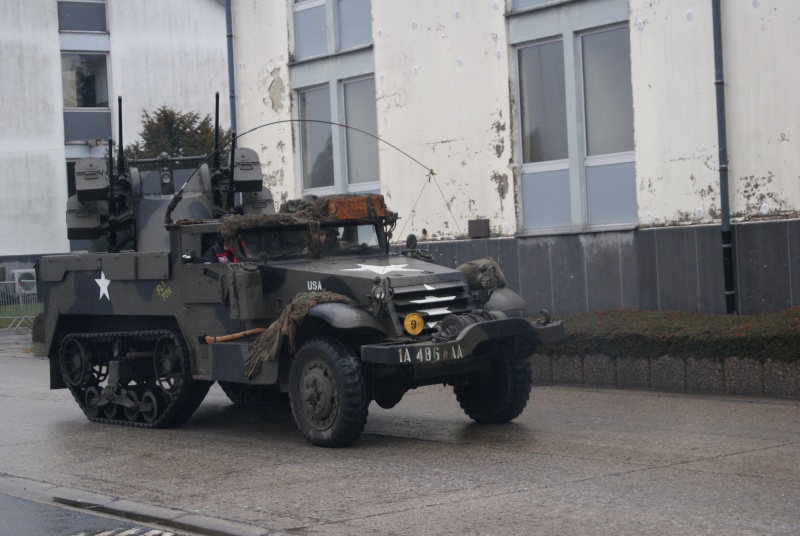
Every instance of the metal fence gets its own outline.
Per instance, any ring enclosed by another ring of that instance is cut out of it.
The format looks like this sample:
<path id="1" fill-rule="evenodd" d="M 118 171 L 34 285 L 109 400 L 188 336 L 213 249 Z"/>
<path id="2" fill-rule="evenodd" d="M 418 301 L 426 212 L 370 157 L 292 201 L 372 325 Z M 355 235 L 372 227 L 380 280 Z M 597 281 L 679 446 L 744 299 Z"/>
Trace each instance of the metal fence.
<path id="1" fill-rule="evenodd" d="M 37 282 L 32 280 L 22 280 L 18 282 L 10 281 L 0 282 L 0 319 L 10 319 L 11 321 L 5 330 L 16 329 L 23 326 L 32 327 L 34 317 L 43 310 L 43 305 L 39 300 L 37 292 Z"/>

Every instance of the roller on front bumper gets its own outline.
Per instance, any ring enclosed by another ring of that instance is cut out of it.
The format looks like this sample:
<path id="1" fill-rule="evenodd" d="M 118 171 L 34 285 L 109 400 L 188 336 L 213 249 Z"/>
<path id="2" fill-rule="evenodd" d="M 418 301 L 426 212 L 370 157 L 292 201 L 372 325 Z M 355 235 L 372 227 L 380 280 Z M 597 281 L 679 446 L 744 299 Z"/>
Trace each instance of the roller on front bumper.
<path id="1" fill-rule="evenodd" d="M 525 355 L 513 355 L 519 358 L 528 357 L 537 346 L 558 343 L 563 339 L 564 330 L 562 321 L 558 320 L 547 322 L 539 321 L 532 323 L 522 318 L 506 318 L 478 323 L 466 326 L 453 341 L 441 342 L 430 342 L 363 345 L 361 349 L 362 361 L 366 362 L 389 365 L 401 365 L 435 363 L 465 359 L 477 354 L 476 350 L 481 344 L 495 342 L 505 343 L 514 338 L 520 339 L 512 347 L 518 349 L 514 354 L 527 353 L 522 348 L 527 348 L 531 351 Z"/>

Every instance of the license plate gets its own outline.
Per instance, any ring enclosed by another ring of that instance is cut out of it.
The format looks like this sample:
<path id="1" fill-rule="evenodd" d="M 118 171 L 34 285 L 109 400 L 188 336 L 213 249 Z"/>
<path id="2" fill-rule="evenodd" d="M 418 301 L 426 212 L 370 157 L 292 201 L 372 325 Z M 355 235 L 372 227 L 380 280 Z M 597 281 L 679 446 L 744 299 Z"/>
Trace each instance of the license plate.
<path id="1" fill-rule="evenodd" d="M 397 349 L 399 361 L 401 363 L 430 363 L 444 361 L 455 360 L 464 358 L 464 352 L 459 344 L 437 344 L 439 345 L 421 346 L 413 346 L 401 347 Z"/>

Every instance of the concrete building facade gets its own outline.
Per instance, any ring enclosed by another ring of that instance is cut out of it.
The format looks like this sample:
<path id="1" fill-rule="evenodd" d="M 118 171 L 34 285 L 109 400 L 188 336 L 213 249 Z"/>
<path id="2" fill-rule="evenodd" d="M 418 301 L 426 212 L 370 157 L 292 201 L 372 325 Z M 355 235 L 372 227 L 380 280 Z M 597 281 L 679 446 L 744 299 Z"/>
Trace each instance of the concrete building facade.
<path id="1" fill-rule="evenodd" d="M 264 179 L 278 202 L 308 194 L 381 191 L 401 218 L 393 240 L 400 243 L 412 232 L 443 262 L 454 265 L 488 254 L 496 258 L 533 313 L 544 307 L 555 312 L 618 307 L 715 312 L 727 310 L 721 235 L 723 215 L 716 87 L 724 87 L 728 165 L 729 213 L 733 237 L 733 294 L 737 312 L 750 313 L 800 306 L 800 151 L 800 119 L 794 100 L 800 85 L 799 3 L 792 0 L 727 0 L 720 2 L 721 50 L 714 49 L 712 0 L 232 0 L 236 116 L 241 144 L 259 151 Z M 7 16 L 0 20 L 2 133 L 0 218 L 7 235 L 0 258 L 30 264 L 38 255 L 69 251 L 64 218 L 71 163 L 84 156 L 105 154 L 104 139 L 117 137 L 116 95 L 124 96 L 126 145 L 137 138 L 139 113 L 162 105 L 210 114 L 214 92 L 227 90 L 224 2 L 213 0 L 91 0 L 5 2 Z M 714 62 L 720 50 L 724 59 L 724 79 L 717 83 Z M 223 105 L 222 125 L 230 121 Z M 479 232 L 488 220 L 488 237 Z"/>
<path id="2" fill-rule="evenodd" d="M 74 1 L 34 0 L 23 2 L 2 0 L 4 17 L 0 18 L 0 78 L 0 111 L 4 127 L 0 133 L 0 181 L 4 192 L 0 199 L 0 226 L 5 232 L 0 254 L 0 262 L 9 269 L 29 266 L 41 255 L 71 251 L 66 229 L 66 200 L 74 186 L 73 165 L 81 157 L 107 155 L 107 138 L 118 142 L 117 97 L 123 96 L 123 141 L 126 145 L 137 140 L 143 110 L 152 111 L 163 105 L 185 112 L 214 113 L 214 92 L 227 96 L 228 86 L 224 3 L 214 0 L 178 0 L 167 2 L 155 0 L 86 0 Z M 230 124 L 227 106 L 222 109 L 221 125 Z"/>
<path id="3" fill-rule="evenodd" d="M 613 307 L 726 312 L 726 296 L 722 261 L 720 177 L 712 0 L 405 0 L 302 0 L 271 2 L 233 0 L 237 104 L 240 132 L 256 128 L 241 142 L 260 150 L 265 177 L 278 200 L 310 193 L 381 191 L 401 217 L 395 241 L 413 231 L 445 263 L 456 264 L 487 254 L 497 257 L 533 313 L 544 307 L 559 312 Z M 733 231 L 735 304 L 738 312 L 751 313 L 800 305 L 800 154 L 795 148 L 800 122 L 793 100 L 800 83 L 800 35 L 794 29 L 800 16 L 800 4 L 787 0 L 735 0 L 720 3 L 729 167 L 729 204 Z M 489 219 L 490 238 L 468 239 L 469 221 Z M 383 141 L 366 143 L 357 131 L 303 120 L 341 122 L 377 135 Z"/>

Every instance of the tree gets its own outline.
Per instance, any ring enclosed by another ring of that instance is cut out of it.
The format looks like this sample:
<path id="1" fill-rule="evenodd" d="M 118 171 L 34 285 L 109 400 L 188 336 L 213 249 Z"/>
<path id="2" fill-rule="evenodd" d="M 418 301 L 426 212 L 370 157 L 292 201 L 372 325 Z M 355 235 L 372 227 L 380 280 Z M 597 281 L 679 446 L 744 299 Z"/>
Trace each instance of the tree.
<path id="1" fill-rule="evenodd" d="M 155 158 L 165 151 L 170 157 L 198 156 L 203 154 L 210 155 L 214 146 L 214 126 L 210 115 L 201 118 L 199 113 L 195 112 L 182 113 L 167 106 L 163 105 L 151 113 L 142 109 L 142 124 L 143 128 L 140 134 L 141 140 L 130 144 L 125 147 L 126 158 Z M 223 146 L 230 141 L 230 132 L 220 127 L 220 145 Z M 221 161 L 224 167 L 227 163 L 227 156 L 230 148 L 226 146 L 221 155 Z"/>

